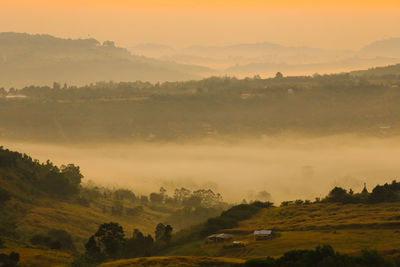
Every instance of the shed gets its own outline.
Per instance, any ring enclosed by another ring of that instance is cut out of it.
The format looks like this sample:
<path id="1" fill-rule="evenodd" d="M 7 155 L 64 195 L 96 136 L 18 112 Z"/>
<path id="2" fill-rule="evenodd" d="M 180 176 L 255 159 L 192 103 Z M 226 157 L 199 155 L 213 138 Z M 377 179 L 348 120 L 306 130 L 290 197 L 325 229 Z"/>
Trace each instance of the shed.
<path id="1" fill-rule="evenodd" d="M 272 237 L 272 230 L 255 230 L 254 232 L 254 236 L 256 240 L 263 240 L 268 239 Z"/>
<path id="2" fill-rule="evenodd" d="M 216 242 L 222 242 L 231 240 L 233 237 L 233 235 L 231 234 L 222 233 L 218 234 L 214 234 L 207 237 L 207 241 Z"/>

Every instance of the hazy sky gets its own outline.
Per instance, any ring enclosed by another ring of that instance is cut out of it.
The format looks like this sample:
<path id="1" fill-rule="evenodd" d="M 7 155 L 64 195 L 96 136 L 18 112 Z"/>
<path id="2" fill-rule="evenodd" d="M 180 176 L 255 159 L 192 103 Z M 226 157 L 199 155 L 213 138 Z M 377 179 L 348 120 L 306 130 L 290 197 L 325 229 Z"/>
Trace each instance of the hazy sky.
<path id="1" fill-rule="evenodd" d="M 93 37 L 102 41 L 109 39 L 122 46 L 128 46 L 140 43 L 153 42 L 167 44 L 179 47 L 195 44 L 210 45 L 219 45 L 248 42 L 260 42 L 267 41 L 291 45 L 305 45 L 324 48 L 345 48 L 356 49 L 371 41 L 393 37 L 400 37 L 400 0 L 318 0 L 281 0 L 277 1 L 265 0 L 171 0 L 15 0 L 0 0 L 0 31 L 5 32 L 10 31 L 34 33 L 46 33 L 61 37 L 80 38 Z"/>

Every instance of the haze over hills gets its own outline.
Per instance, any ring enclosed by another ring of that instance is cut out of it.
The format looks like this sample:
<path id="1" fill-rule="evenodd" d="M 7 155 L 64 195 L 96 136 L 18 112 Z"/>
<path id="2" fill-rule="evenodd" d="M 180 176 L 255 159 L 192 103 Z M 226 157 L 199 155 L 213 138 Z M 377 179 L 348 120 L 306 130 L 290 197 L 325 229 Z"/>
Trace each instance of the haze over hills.
<path id="1" fill-rule="evenodd" d="M 22 87 L 32 85 L 50 85 L 55 81 L 75 85 L 81 85 L 101 81 L 133 81 L 137 80 L 155 82 L 172 81 L 198 79 L 213 75 L 232 75 L 240 77 L 259 75 L 263 77 L 270 77 L 279 71 L 287 75 L 340 72 L 398 63 L 400 59 L 400 38 L 394 38 L 376 42 L 364 47 L 359 51 L 343 50 L 327 50 L 303 46 L 293 47 L 266 42 L 260 43 L 239 44 L 227 46 L 192 46 L 179 49 L 164 45 L 150 43 L 137 45 L 128 49 L 116 46 L 113 41 L 106 41 L 102 44 L 95 39 L 64 39 L 46 35 L 35 35 L 8 32 L 0 34 L 0 86 L 8 88 L 13 87 Z"/>
<path id="2" fill-rule="evenodd" d="M 130 54 L 128 50 L 115 46 L 114 42 L 108 40 L 102 44 L 94 39 L 79 39 L 75 40 L 58 38 L 48 35 L 31 35 L 23 33 L 0 33 L 0 79 L 0 86 L 5 87 L 19 87 L 36 84 L 51 84 L 55 81 L 70 83 L 77 85 L 100 81 L 133 81 L 138 80 L 155 82 L 160 81 L 170 81 L 200 78 L 211 71 L 205 67 L 184 65 L 171 62 L 157 60 Z"/>
<path id="3" fill-rule="evenodd" d="M 266 42 L 262 43 L 255 43 L 239 44 L 224 46 L 194 46 L 178 49 L 168 46 L 156 44 L 142 44 L 128 48 L 132 53 L 162 59 L 175 61 L 181 63 L 202 65 L 217 69 L 219 74 L 235 75 L 240 77 L 258 74 L 265 77 L 272 76 L 278 71 L 282 71 L 289 75 L 339 72 L 374 66 L 381 66 L 389 64 L 394 64 L 400 62 L 400 38 L 394 38 L 375 42 L 364 47 L 358 51 L 346 50 L 330 50 L 315 48 L 304 46 L 285 46 L 278 44 Z"/>

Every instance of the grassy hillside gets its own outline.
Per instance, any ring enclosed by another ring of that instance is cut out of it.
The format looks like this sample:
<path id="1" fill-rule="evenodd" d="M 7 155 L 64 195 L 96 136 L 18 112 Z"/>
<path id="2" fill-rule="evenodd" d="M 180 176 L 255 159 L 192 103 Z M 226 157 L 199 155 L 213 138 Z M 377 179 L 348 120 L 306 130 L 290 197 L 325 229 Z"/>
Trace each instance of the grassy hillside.
<path id="1" fill-rule="evenodd" d="M 41 163 L 24 154 L 7 150 L 0 146 L 0 240 L 4 243 L 5 247 L 0 243 L 0 253 L 7 253 L 14 251 L 20 253 L 22 266 L 52 266 L 66 264 L 71 260 L 74 254 L 82 252 L 89 237 L 94 234 L 101 224 L 108 222 L 116 222 L 124 228 L 125 234 L 130 237 L 136 228 L 144 233 L 153 235 L 157 224 L 161 222 L 171 223 L 175 231 L 201 221 L 219 213 L 222 207 L 207 208 L 199 206 L 195 207 L 185 206 L 171 198 L 169 204 L 160 201 L 156 202 L 143 196 L 139 199 L 131 191 L 120 189 L 114 190 L 101 187 L 80 185 L 81 175 L 78 167 L 71 165 L 56 167 L 49 161 Z M 31 238 L 40 236 L 51 237 L 50 231 L 62 230 L 71 236 L 74 248 L 49 249 L 52 245 L 51 241 L 43 243 L 34 243 Z M 196 193 L 214 194 L 210 191 L 200 191 Z M 188 197 L 193 196 L 190 191 L 185 189 Z M 153 193 L 153 197 L 157 196 L 162 199 L 163 195 Z M 201 199 L 197 199 L 197 204 L 201 203 Z"/>
<path id="2" fill-rule="evenodd" d="M 149 266 L 160 267 L 186 267 L 209 266 L 226 266 L 230 264 L 239 264 L 245 261 L 241 259 L 232 258 L 216 257 L 204 257 L 182 256 L 172 256 L 170 257 L 152 257 L 121 260 L 102 264 L 101 267 L 119 267 L 126 266 L 145 267 Z"/>
<path id="3" fill-rule="evenodd" d="M 218 231 L 235 234 L 234 240 L 240 240 L 247 245 L 242 248 L 232 248 L 228 246 L 231 242 L 208 244 L 203 240 L 199 240 L 174 249 L 168 253 L 172 255 L 198 255 L 246 258 L 270 256 L 279 256 L 288 250 L 299 249 L 312 249 L 318 245 L 331 244 L 337 251 L 349 253 L 358 253 L 362 248 L 376 249 L 382 251 L 400 248 L 400 215 L 400 203 L 362 204 L 346 204 L 314 203 L 312 204 L 294 205 L 262 209 L 250 219 L 241 221 L 237 227 Z M 253 236 L 253 231 L 259 229 L 273 229 L 277 236 L 269 240 L 256 241 Z"/>

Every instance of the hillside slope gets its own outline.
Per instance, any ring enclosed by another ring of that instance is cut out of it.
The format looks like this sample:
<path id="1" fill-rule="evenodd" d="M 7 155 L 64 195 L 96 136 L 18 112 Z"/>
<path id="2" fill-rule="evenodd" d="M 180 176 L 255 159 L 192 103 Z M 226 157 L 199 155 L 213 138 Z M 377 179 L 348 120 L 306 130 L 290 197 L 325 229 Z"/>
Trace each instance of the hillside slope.
<path id="1" fill-rule="evenodd" d="M 187 80 L 201 77 L 210 72 L 208 68 L 191 65 L 178 64 L 171 62 L 156 60 L 140 56 L 134 56 L 125 49 L 118 47 L 111 41 L 107 41 L 101 44 L 95 39 L 81 39 L 75 40 L 58 38 L 48 35 L 32 35 L 20 33 L 0 33 L 0 73 L 0 87 L 19 87 L 38 84 L 49 85 L 55 82 L 73 84 L 84 84 L 99 81 L 133 81 L 137 80 L 157 82 L 163 81 Z"/>
<path id="2" fill-rule="evenodd" d="M 105 189 L 101 195 L 99 189 L 81 188 L 76 192 L 71 184 L 71 180 L 78 178 L 76 183 L 79 187 L 81 175 L 73 175 L 72 171 L 79 172 L 79 168 L 72 165 L 57 167 L 50 162 L 40 163 L 26 155 L 10 151 L 0 147 L 0 240 L 4 242 L 5 248 L 0 245 L 0 253 L 14 251 L 20 253 L 22 263 L 26 266 L 55 266 L 52 264 L 67 264 L 72 258 L 71 254 L 81 251 L 87 240 L 98 228 L 104 222 L 117 222 L 124 227 L 126 233 L 130 235 L 135 228 L 145 233 L 153 233 L 156 225 L 170 216 L 169 210 L 160 208 L 156 210 L 148 205 L 142 205 L 136 201 L 125 199 L 116 200 L 112 191 Z M 32 244 L 31 238 L 39 234 L 45 235 L 50 231 L 55 229 L 66 231 L 71 237 L 76 249 L 61 249 L 61 251 L 55 251 L 40 245 Z M 115 212 L 116 204 L 123 205 L 125 212 Z"/>
<path id="3" fill-rule="evenodd" d="M 202 239 L 179 246 L 166 253 L 170 255 L 188 255 L 222 257 L 249 258 L 271 256 L 279 256 L 289 250 L 300 249 L 312 249 L 319 245 L 330 244 L 338 251 L 346 253 L 356 253 L 365 248 L 387 251 L 400 247 L 400 233 L 398 229 L 400 225 L 400 203 L 362 204 L 314 204 L 294 205 L 262 209 L 251 218 L 240 222 L 238 226 L 231 229 L 220 230 L 220 232 L 235 234 L 233 239 L 244 243 L 245 247 L 231 247 L 231 241 L 219 243 L 207 243 Z M 252 231 L 260 229 L 271 229 L 276 233 L 272 239 L 255 241 Z"/>
<path id="4" fill-rule="evenodd" d="M 122 260 L 101 264 L 100 267 L 123 267 L 121 266 L 144 267 L 150 266 L 157 267 L 186 267 L 209 266 L 222 266 L 230 264 L 237 264 L 244 263 L 244 260 L 240 259 L 231 258 L 215 257 L 203 257 L 181 256 L 175 256 L 170 257 L 151 257 Z"/>

